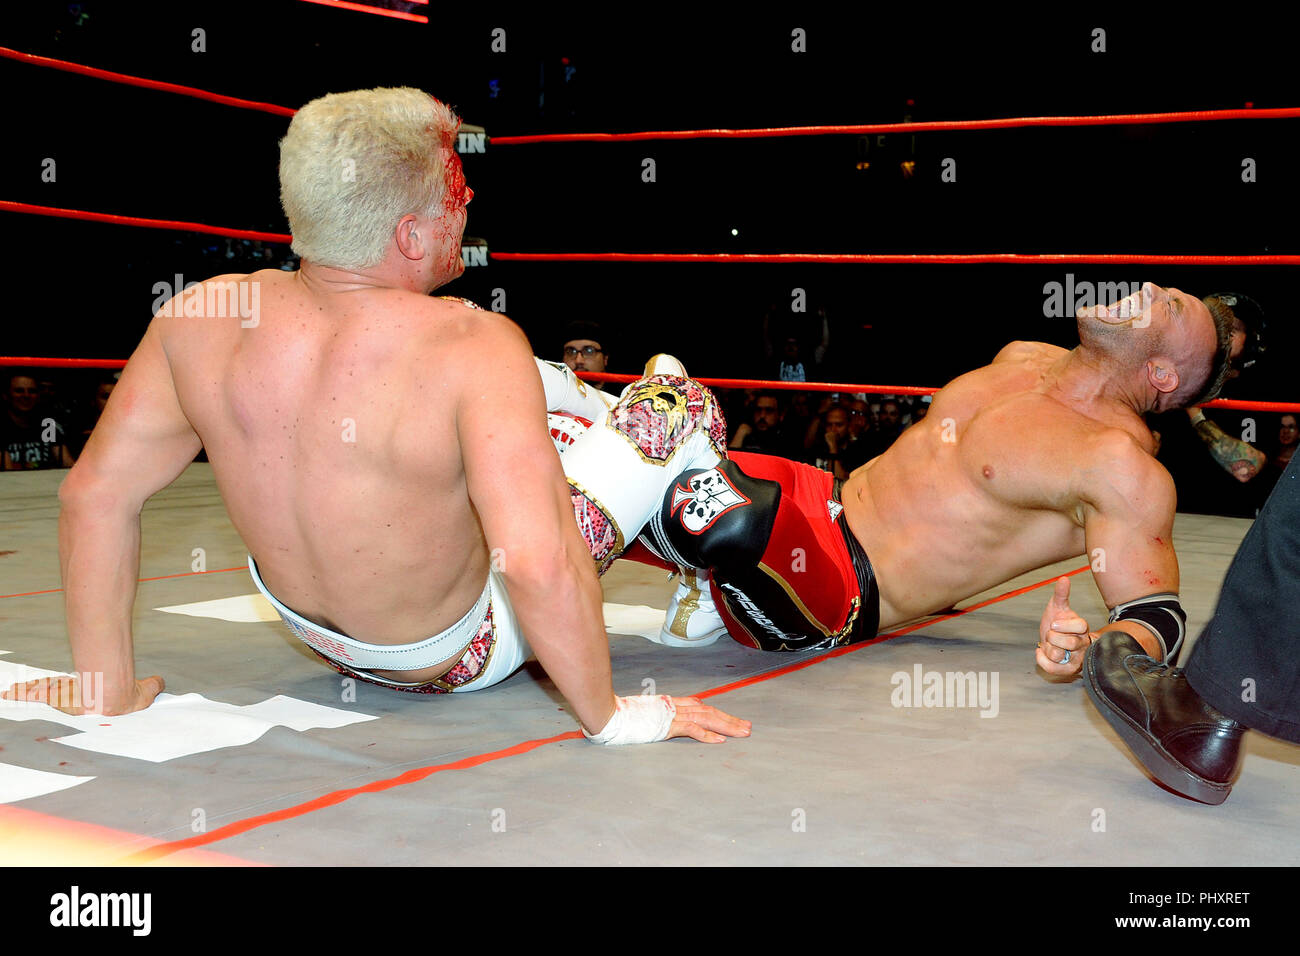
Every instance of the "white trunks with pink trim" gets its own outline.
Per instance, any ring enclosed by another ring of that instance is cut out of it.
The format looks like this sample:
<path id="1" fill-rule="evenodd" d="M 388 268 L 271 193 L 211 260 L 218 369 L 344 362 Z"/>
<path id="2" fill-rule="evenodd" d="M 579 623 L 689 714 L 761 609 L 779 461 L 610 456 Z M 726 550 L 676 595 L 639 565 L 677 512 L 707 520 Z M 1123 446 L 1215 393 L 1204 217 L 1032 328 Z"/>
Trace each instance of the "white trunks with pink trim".
<path id="1" fill-rule="evenodd" d="M 254 584 L 278 612 L 289 630 L 338 672 L 373 684 L 416 693 L 462 692 L 483 689 L 501 681 L 515 672 L 532 653 L 522 633 L 502 580 L 495 570 L 490 571 L 480 598 L 460 620 L 436 636 L 413 644 L 389 646 L 360 642 L 311 621 L 281 603 L 263 583 L 252 555 L 247 562 Z M 460 659 L 439 679 L 417 683 L 402 683 L 367 673 L 373 669 L 401 671 L 424 669 L 459 655 Z"/>

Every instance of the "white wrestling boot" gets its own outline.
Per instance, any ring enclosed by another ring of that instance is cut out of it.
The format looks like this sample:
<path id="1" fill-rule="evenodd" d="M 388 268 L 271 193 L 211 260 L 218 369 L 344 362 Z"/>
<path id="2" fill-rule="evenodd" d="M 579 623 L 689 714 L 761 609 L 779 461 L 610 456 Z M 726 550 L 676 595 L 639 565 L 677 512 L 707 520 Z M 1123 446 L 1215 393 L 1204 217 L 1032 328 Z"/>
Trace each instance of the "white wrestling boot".
<path id="1" fill-rule="evenodd" d="M 711 645 L 726 632 L 726 628 L 713 600 L 709 586 L 709 573 L 702 569 L 679 568 L 679 581 L 666 613 L 665 620 L 660 632 L 658 643 L 674 647 L 702 647 Z"/>

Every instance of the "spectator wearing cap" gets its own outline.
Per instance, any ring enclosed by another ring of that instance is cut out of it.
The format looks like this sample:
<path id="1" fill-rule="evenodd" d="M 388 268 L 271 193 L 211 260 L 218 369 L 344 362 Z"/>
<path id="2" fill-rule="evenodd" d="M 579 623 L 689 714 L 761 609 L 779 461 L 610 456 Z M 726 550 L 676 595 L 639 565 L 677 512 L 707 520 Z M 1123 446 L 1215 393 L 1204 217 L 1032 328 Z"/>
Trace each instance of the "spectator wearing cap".
<path id="1" fill-rule="evenodd" d="M 600 373 L 606 372 L 610 357 L 604 346 L 606 338 L 601 328 L 596 322 L 578 321 L 569 324 L 564 331 L 562 351 L 562 358 L 566 365 L 575 372 L 583 371 Z"/>

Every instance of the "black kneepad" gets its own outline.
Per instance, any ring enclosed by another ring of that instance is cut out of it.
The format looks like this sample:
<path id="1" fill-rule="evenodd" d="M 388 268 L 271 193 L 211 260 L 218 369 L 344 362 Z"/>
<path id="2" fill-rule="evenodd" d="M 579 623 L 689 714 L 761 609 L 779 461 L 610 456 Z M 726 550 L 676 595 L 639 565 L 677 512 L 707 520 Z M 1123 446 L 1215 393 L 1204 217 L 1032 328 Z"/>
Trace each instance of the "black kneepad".
<path id="1" fill-rule="evenodd" d="M 754 566 L 761 559 L 775 522 L 781 494 L 779 482 L 749 477 L 733 461 L 722 461 L 716 468 L 685 471 L 668 491 L 646 529 L 657 551 L 667 560 L 690 567 Z"/>

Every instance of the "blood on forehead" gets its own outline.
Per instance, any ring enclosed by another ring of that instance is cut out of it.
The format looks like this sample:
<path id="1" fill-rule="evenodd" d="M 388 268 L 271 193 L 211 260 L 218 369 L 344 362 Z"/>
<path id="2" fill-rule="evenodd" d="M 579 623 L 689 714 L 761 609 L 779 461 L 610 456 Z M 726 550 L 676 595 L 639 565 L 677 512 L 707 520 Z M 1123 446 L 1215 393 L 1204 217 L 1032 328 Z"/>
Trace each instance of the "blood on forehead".
<path id="1" fill-rule="evenodd" d="M 458 152 L 452 148 L 444 148 L 443 153 L 447 169 L 445 181 L 446 191 L 443 204 L 445 209 L 449 211 L 455 211 L 466 204 L 467 182 Z"/>

